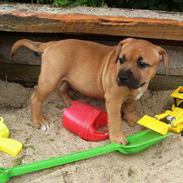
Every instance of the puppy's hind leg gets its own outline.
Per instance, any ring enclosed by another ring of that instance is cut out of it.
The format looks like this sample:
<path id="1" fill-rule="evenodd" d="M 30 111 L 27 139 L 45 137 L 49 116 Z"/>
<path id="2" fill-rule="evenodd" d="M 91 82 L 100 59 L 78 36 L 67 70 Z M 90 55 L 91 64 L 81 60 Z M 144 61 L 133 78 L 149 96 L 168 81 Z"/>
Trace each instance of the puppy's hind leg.
<path id="1" fill-rule="evenodd" d="M 69 107 L 71 104 L 72 99 L 71 98 L 69 94 L 69 92 L 70 86 L 68 82 L 64 81 L 63 81 L 58 89 L 58 92 L 64 103 L 66 107 Z"/>
<path id="2" fill-rule="evenodd" d="M 52 75 L 52 77 L 50 77 L 49 72 L 47 72 L 49 69 L 46 72 L 44 68 L 44 72 L 41 72 L 40 76 L 39 77 L 38 85 L 33 93 L 31 97 L 31 105 L 32 117 L 33 123 L 36 128 L 40 128 L 43 130 L 47 130 L 49 127 L 46 121 L 42 111 L 42 105 L 43 103 L 49 95 L 57 86 L 60 80 L 60 77 L 57 75 Z"/>

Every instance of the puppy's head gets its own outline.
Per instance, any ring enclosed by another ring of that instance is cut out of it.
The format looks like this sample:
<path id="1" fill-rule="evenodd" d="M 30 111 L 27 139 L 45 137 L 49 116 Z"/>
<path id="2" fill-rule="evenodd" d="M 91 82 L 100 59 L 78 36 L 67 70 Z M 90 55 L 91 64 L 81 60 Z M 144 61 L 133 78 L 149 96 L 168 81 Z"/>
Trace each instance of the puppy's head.
<path id="1" fill-rule="evenodd" d="M 169 61 L 169 57 L 167 53 L 164 49 L 149 42 L 144 40 L 129 38 L 126 39 L 120 42 L 116 48 L 116 53 L 117 75 L 117 84 L 120 86 L 125 86 L 129 88 L 130 89 L 136 89 L 141 87 L 144 85 L 149 83 L 149 82 L 154 76 L 160 63 L 163 62 L 165 69 L 165 74 L 169 73 L 168 72 Z"/>

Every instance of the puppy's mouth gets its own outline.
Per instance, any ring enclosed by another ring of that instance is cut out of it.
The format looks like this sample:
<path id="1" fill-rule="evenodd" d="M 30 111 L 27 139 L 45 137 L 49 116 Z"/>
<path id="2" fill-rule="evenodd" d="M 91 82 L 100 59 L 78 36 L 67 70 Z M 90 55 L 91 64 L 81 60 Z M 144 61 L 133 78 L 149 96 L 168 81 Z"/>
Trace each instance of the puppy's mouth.
<path id="1" fill-rule="evenodd" d="M 117 78 L 117 82 L 118 86 L 125 86 L 129 88 L 130 89 L 137 89 L 145 85 L 145 82 L 141 83 L 134 77 L 131 71 L 127 70 L 128 71 L 120 71 L 118 74 Z"/>
<path id="2" fill-rule="evenodd" d="M 131 82 L 130 81 L 128 82 L 123 81 L 122 83 L 119 79 L 118 77 L 117 82 L 118 86 L 125 86 L 129 88 L 130 89 L 137 89 L 145 85 L 145 82 L 141 84 L 140 83 L 135 81 Z"/>

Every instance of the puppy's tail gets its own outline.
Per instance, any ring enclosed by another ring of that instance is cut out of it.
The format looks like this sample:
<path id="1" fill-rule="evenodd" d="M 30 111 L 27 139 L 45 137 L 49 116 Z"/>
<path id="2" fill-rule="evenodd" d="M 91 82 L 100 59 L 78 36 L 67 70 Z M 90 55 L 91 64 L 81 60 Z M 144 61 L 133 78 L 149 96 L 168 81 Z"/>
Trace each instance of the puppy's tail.
<path id="1" fill-rule="evenodd" d="M 32 41 L 27 39 L 23 39 L 16 41 L 13 45 L 11 51 L 11 56 L 15 56 L 14 55 L 19 48 L 23 46 L 27 47 L 32 50 L 36 52 L 42 52 L 50 45 L 55 41 L 45 43 L 37 42 Z"/>

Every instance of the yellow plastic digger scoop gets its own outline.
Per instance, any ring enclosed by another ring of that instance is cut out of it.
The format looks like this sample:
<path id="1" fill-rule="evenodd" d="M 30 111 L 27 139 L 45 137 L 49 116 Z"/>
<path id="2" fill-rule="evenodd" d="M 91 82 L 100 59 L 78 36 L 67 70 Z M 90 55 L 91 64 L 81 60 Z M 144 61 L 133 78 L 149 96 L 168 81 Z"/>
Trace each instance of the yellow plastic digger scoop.
<path id="1" fill-rule="evenodd" d="M 8 138 L 9 136 L 9 130 L 5 124 L 4 125 L 4 120 L 1 116 L 0 118 L 0 151 L 4 152 L 12 156 L 16 156 L 22 149 L 22 144 L 19 142 L 15 140 Z"/>
<path id="2" fill-rule="evenodd" d="M 159 121 L 154 118 L 147 115 L 146 115 L 142 117 L 137 123 L 152 130 L 157 132 L 163 135 L 167 134 L 170 126 L 167 124 Z"/>

